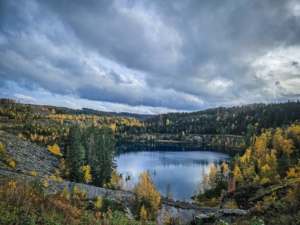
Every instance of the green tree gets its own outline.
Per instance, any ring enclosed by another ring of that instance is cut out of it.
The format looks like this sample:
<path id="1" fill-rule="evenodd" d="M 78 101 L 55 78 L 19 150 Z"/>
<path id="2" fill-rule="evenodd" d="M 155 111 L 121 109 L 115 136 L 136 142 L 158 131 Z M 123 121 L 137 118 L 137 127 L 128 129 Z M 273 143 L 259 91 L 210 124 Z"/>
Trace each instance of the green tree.
<path id="1" fill-rule="evenodd" d="M 114 169 L 116 168 L 115 155 L 115 140 L 111 129 L 107 126 L 103 126 L 101 129 L 97 130 L 94 136 L 95 136 L 95 145 L 94 150 L 91 154 L 91 171 L 93 179 L 93 182 L 95 185 L 102 186 L 108 182 L 110 181 L 111 174 L 112 174 Z"/>
<path id="2" fill-rule="evenodd" d="M 284 178 L 286 176 L 286 172 L 290 170 L 289 169 L 291 166 L 291 162 L 289 154 L 285 153 L 283 153 L 281 157 L 278 160 L 278 172 L 281 178 Z"/>
<path id="3" fill-rule="evenodd" d="M 85 150 L 83 146 L 80 141 L 81 133 L 80 129 L 78 124 L 71 126 L 70 129 L 66 142 L 66 147 L 65 145 L 66 150 L 64 156 L 66 163 L 66 168 L 69 173 L 69 178 L 71 181 L 80 182 L 84 182 L 84 170 L 83 172 L 82 168 L 84 165 L 85 154 Z"/>

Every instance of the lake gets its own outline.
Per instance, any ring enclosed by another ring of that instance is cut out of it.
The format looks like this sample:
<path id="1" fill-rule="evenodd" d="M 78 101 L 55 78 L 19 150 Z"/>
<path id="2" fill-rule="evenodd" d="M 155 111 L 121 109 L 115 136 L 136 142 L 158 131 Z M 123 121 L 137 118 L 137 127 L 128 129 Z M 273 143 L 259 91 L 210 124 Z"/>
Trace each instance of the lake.
<path id="1" fill-rule="evenodd" d="M 191 201 L 191 196 L 193 196 L 198 183 L 201 179 L 201 172 L 203 167 L 208 174 L 210 162 L 217 165 L 223 162 L 229 162 L 231 157 L 235 155 L 236 151 L 227 151 L 218 149 L 214 149 L 211 147 L 195 146 L 191 146 L 183 144 L 171 143 L 140 143 L 136 144 L 128 143 L 117 145 L 117 152 L 116 159 L 118 167 L 118 172 L 123 174 L 124 177 L 130 176 L 131 180 L 127 181 L 128 186 L 133 187 L 134 183 L 138 181 L 138 177 L 141 172 L 149 172 L 156 186 L 157 190 L 159 190 L 162 196 L 166 196 L 168 183 L 172 194 L 172 198 L 176 200 L 184 200 Z"/>

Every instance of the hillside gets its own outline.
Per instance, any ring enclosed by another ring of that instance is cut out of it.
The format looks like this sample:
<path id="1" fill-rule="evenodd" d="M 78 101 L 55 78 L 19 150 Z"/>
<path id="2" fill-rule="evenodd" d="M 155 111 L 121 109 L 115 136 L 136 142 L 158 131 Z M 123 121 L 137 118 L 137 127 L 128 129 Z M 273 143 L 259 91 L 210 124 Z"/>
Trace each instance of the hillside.
<path id="1" fill-rule="evenodd" d="M 300 119 L 300 101 L 295 102 L 276 103 L 268 104 L 251 104 L 242 106 L 213 108 L 195 112 L 187 113 L 168 113 L 154 116 L 144 121 L 147 131 L 150 131 L 154 133 L 167 133 L 176 134 L 184 132 L 186 134 L 220 134 L 243 135 L 247 134 L 251 136 L 253 133 L 260 134 L 261 129 L 281 127 L 282 126 L 288 125 Z"/>
<path id="2" fill-rule="evenodd" d="M 77 110 L 60 107 L 25 104 L 18 103 L 9 99 L 0 99 L 0 129 L 19 136 L 21 139 L 28 140 L 43 146 L 52 145 L 56 143 L 60 146 L 63 146 L 66 138 L 69 132 L 69 127 L 75 124 L 79 124 L 83 128 L 87 128 L 93 126 L 95 127 L 108 126 L 113 130 L 116 136 L 129 130 L 131 126 L 141 126 L 142 124 L 139 120 L 134 117 L 129 117 L 133 114 L 126 114 L 126 116 L 121 116 L 117 113 L 113 114 L 89 109 Z"/>
<path id="3" fill-rule="evenodd" d="M 0 131 L 0 141 L 3 145 L 5 149 L 5 160 L 7 161 L 11 160 L 16 163 L 14 167 L 9 166 L 1 160 L 0 163 L 0 170 L 8 170 L 17 173 L 28 175 L 33 172 L 36 172 L 36 176 L 43 178 L 45 175 L 50 177 L 57 170 L 59 170 L 60 166 L 60 159 L 44 147 L 42 147 L 30 142 L 22 140 L 19 138 L 6 132 Z"/>
<path id="4" fill-rule="evenodd" d="M 125 113 L 109 113 L 85 108 L 81 110 L 70 109 L 62 107 L 21 104 L 9 99 L 0 99 L 0 123 L 1 129 L 17 135 L 21 138 L 44 146 L 56 144 L 63 146 L 71 125 L 78 124 L 83 127 L 100 126 L 104 124 L 110 127 L 118 141 L 145 141 L 168 140 L 188 142 L 199 142 L 200 139 L 204 143 L 209 143 L 215 145 L 243 148 L 248 145 L 252 135 L 260 135 L 263 129 L 282 127 L 288 126 L 300 119 L 300 101 L 293 102 L 266 104 L 252 104 L 243 106 L 229 107 L 219 107 L 195 112 L 185 113 L 170 113 L 151 116 Z"/>

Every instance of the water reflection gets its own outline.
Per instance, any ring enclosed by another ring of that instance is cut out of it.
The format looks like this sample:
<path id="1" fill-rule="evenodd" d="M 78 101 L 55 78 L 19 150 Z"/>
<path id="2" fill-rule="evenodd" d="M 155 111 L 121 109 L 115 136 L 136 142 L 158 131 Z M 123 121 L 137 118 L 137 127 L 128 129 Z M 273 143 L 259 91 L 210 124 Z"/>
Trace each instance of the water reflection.
<path id="1" fill-rule="evenodd" d="M 122 144 L 117 146 L 117 157 L 118 171 L 124 175 L 129 174 L 131 175 L 131 183 L 137 181 L 140 173 L 143 172 L 148 171 L 156 185 L 157 189 L 161 192 L 161 195 L 166 196 L 169 188 L 174 199 L 179 200 L 185 199 L 189 200 L 194 193 L 197 187 L 197 183 L 201 180 L 201 172 L 203 167 L 208 173 L 208 167 L 209 163 L 220 164 L 223 162 L 228 162 L 230 159 L 236 152 L 230 152 L 218 149 L 190 146 L 180 144 L 168 143 L 143 143 L 139 144 Z"/>

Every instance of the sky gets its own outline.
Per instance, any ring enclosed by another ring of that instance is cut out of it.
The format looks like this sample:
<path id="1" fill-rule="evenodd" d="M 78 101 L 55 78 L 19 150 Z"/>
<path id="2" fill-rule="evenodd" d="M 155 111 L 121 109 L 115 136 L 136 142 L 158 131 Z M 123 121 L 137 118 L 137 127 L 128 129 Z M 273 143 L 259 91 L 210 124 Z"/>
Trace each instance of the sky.
<path id="1" fill-rule="evenodd" d="M 192 111 L 221 106 L 227 107 L 255 103 L 269 103 L 300 100 L 300 0 L 253 0 L 249 1 L 233 0 L 107 0 L 0 0 L 0 98 L 11 98 L 24 103 L 61 106 L 73 108 L 89 108 L 105 111 L 128 112 L 146 114 L 155 114 L 179 111 Z"/>

